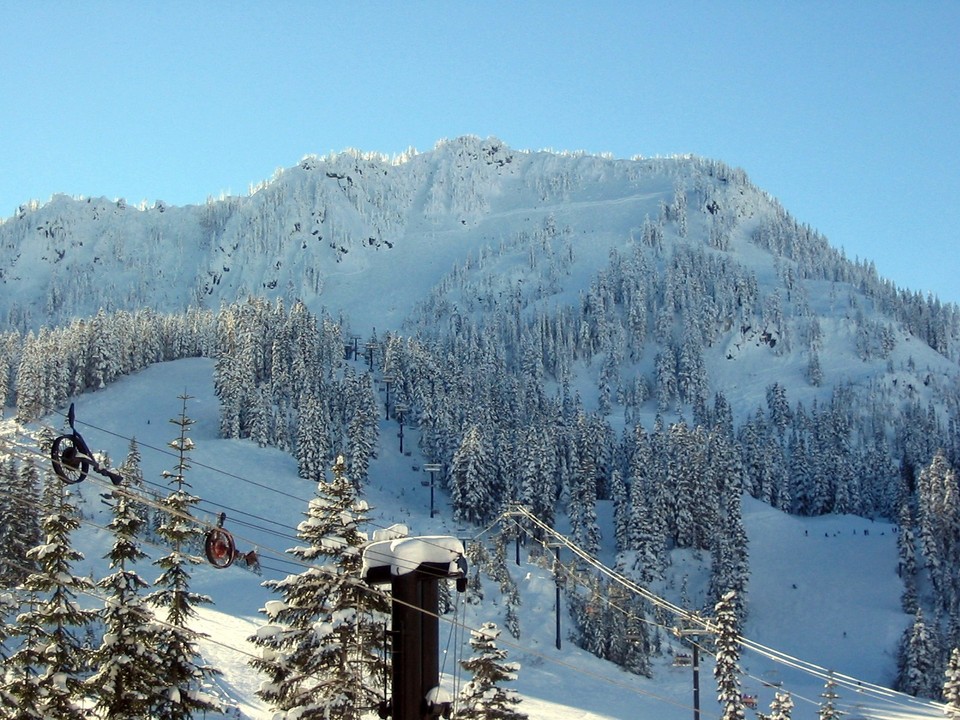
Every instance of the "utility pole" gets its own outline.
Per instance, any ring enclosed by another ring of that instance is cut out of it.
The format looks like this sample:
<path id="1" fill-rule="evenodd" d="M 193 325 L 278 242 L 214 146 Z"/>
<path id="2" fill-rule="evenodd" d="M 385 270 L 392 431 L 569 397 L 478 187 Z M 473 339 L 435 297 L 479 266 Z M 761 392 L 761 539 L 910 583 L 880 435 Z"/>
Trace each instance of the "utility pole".
<path id="1" fill-rule="evenodd" d="M 435 536 L 427 538 L 416 537 L 377 541 L 368 545 L 363 553 L 364 580 L 372 584 L 390 584 L 393 597 L 391 623 L 393 668 L 392 699 L 377 709 L 380 718 L 391 717 L 395 720 L 428 720 L 442 716 L 449 717 L 452 699 L 439 685 L 439 613 L 438 584 L 440 580 L 455 579 L 458 593 L 465 591 L 467 566 L 462 542 L 456 538 Z"/>
<path id="2" fill-rule="evenodd" d="M 555 552 L 554 566 L 555 586 L 555 618 L 556 632 L 555 645 L 557 650 L 562 649 L 561 630 L 561 589 L 565 582 L 565 578 L 563 574 L 563 569 L 559 561 L 561 544 L 548 544 L 547 547 L 553 547 Z"/>
<path id="3" fill-rule="evenodd" d="M 385 385 L 385 403 L 386 419 L 390 420 L 390 392 L 391 386 L 394 382 L 395 379 L 393 375 L 383 375 L 383 381 Z"/>
<path id="4" fill-rule="evenodd" d="M 398 435 L 399 439 L 399 449 L 402 456 L 403 453 L 403 445 L 404 435 L 403 431 L 404 425 L 404 414 L 408 408 L 406 404 L 402 403 L 395 403 L 395 412 L 398 418 L 399 426 L 399 431 Z"/>
<path id="5" fill-rule="evenodd" d="M 344 344 L 345 356 L 345 360 L 349 361 L 359 359 L 358 350 L 358 343 L 360 335 L 350 335 L 350 342 Z"/>
<path id="6" fill-rule="evenodd" d="M 696 628 L 681 628 L 677 627 L 673 629 L 674 635 L 679 638 L 690 638 L 689 642 L 692 647 L 693 702 L 693 716 L 694 720 L 700 720 L 700 657 L 699 652 L 700 636 L 704 634 L 710 634 L 708 630 L 704 627 Z"/>
<path id="7" fill-rule="evenodd" d="M 434 506 L 434 473 L 442 471 L 442 465 L 439 463 L 429 463 L 423 465 L 423 470 L 430 473 L 430 479 L 429 483 L 430 491 L 430 518 L 432 519 L 435 513 Z"/>

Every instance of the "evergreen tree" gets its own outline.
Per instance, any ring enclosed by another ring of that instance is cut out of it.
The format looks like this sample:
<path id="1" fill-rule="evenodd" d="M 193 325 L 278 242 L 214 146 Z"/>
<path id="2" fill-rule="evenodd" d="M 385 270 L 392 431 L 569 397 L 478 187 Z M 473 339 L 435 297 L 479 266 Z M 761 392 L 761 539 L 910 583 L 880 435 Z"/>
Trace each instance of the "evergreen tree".
<path id="1" fill-rule="evenodd" d="M 945 674 L 945 679 L 942 690 L 943 700 L 945 704 L 945 714 L 949 720 L 960 720 L 960 649 L 955 647 L 951 652 L 950 657 Z"/>
<path id="2" fill-rule="evenodd" d="M 836 692 L 836 683 L 831 679 L 826 680 L 824 690 L 821 694 L 823 701 L 820 705 L 818 712 L 818 720 L 840 720 L 842 713 L 836 707 L 835 703 L 839 696 Z"/>
<path id="3" fill-rule="evenodd" d="M 768 714 L 758 712 L 757 715 L 758 720 L 791 720 L 794 703 L 789 693 L 779 692 L 775 693 L 774 698 L 770 704 L 770 713 Z"/>
<path id="4" fill-rule="evenodd" d="M 102 644 L 93 654 L 93 663 L 97 670 L 88 680 L 89 693 L 97 698 L 97 708 L 104 718 L 131 718 L 148 716 L 157 682 L 156 672 L 163 661 L 153 650 L 157 637 L 157 628 L 152 614 L 141 599 L 141 593 L 148 585 L 131 566 L 146 555 L 137 544 L 137 536 L 144 522 L 126 488 L 113 491 L 113 517 L 109 526 L 114 535 L 114 544 L 106 556 L 114 572 L 100 581 L 97 586 L 108 593 L 108 599 L 101 614 L 105 629 Z"/>
<path id="5" fill-rule="evenodd" d="M 305 394 L 300 403 L 300 409 L 297 420 L 296 441 L 296 455 L 299 476 L 304 479 L 319 482 L 323 477 L 327 453 L 326 443 L 327 433 L 327 423 L 321 401 L 311 394 Z"/>
<path id="6" fill-rule="evenodd" d="M 17 485 L 17 470 L 15 460 L 11 455 L 0 459 L 0 587 L 12 587 L 19 584 L 18 572 L 14 563 L 17 556 L 7 550 L 8 543 L 12 540 L 10 529 L 14 512 L 12 500 L 12 496 Z"/>
<path id="7" fill-rule="evenodd" d="M 740 677 L 741 671 L 739 665 L 740 650 L 739 635 L 739 624 L 735 591 L 728 591 L 715 606 L 716 622 L 716 632 L 715 641 L 716 649 L 714 673 L 718 688 L 718 700 L 723 707 L 722 720 L 745 720 L 745 711 L 740 686 Z"/>
<path id="8" fill-rule="evenodd" d="M 801 406 L 796 415 L 788 446 L 789 466 L 789 473 L 792 486 L 791 493 L 794 511 L 801 515 L 808 515 L 812 514 L 814 503 L 813 475 L 807 445 L 805 431 L 801 429 L 805 421 Z"/>
<path id="9" fill-rule="evenodd" d="M 960 583 L 954 570 L 960 563 L 960 485 L 955 471 L 950 465 L 942 451 L 937 451 L 929 465 L 921 471 L 917 480 L 917 501 L 921 549 L 933 588 L 937 607 L 946 610 L 950 609 L 960 597 Z"/>
<path id="10" fill-rule="evenodd" d="M 153 562 L 163 571 L 154 584 L 160 588 L 149 595 L 145 600 L 164 614 L 158 633 L 156 652 L 161 656 L 152 713 L 160 720 L 187 720 L 196 712 L 218 711 L 220 704 L 218 700 L 207 692 L 205 684 L 219 672 L 202 662 L 195 642 L 205 636 L 189 628 L 187 623 L 196 616 L 195 605 L 213 603 L 209 597 L 190 591 L 190 567 L 201 563 L 200 558 L 189 554 L 190 548 L 199 543 L 202 533 L 190 511 L 200 500 L 189 492 L 186 474 L 191 467 L 188 454 L 195 446 L 188 433 L 194 422 L 187 414 L 187 401 L 193 398 L 185 394 L 178 396 L 182 403 L 180 416 L 169 421 L 179 429 L 178 436 L 167 445 L 176 453 L 177 462 L 173 470 L 162 473 L 174 489 L 161 502 L 165 517 L 157 533 L 171 548 L 171 552 Z"/>
<path id="11" fill-rule="evenodd" d="M 924 620 L 922 610 L 918 609 L 913 624 L 905 630 L 901 642 L 898 665 L 897 689 L 908 694 L 923 697 L 935 697 L 939 692 L 940 686 L 934 678 L 934 669 L 937 663 L 937 654 L 936 639 Z"/>
<path id="12" fill-rule="evenodd" d="M 48 490 L 45 494 L 53 501 L 46 508 L 42 523 L 43 543 L 27 552 L 27 557 L 35 563 L 37 570 L 26 578 L 22 587 L 32 601 L 29 609 L 17 618 L 17 634 L 21 638 L 20 649 L 8 660 L 12 678 L 6 689 L 24 707 L 32 708 L 23 717 L 35 717 L 62 719 L 83 718 L 84 685 L 81 677 L 89 664 L 89 653 L 84 648 L 80 633 L 94 621 L 95 611 L 81 609 L 77 601 L 80 594 L 92 592 L 93 584 L 85 578 L 74 576 L 71 571 L 73 564 L 83 559 L 83 555 L 71 547 L 70 536 L 79 526 L 76 509 L 69 501 L 66 491 L 57 479 L 51 476 L 47 479 Z"/>
<path id="13" fill-rule="evenodd" d="M 454 455 L 451 471 L 451 498 L 454 508 L 454 513 L 457 520 L 478 524 L 490 518 L 495 510 L 490 492 L 492 470 L 489 452 L 479 425 L 475 424 L 468 428 L 459 447 Z"/>
<path id="14" fill-rule="evenodd" d="M 141 467 L 142 458 L 138 443 L 135 438 L 131 438 L 128 447 L 128 452 L 118 471 L 123 479 L 124 486 L 130 490 L 126 496 L 126 501 L 129 506 L 128 511 L 134 516 L 141 520 L 141 525 L 137 527 L 137 532 L 141 531 L 152 512 L 151 507 L 146 503 L 136 499 L 136 495 L 145 494 L 154 495 L 146 488 Z"/>
<path id="15" fill-rule="evenodd" d="M 628 547 L 630 520 L 630 507 L 628 490 L 621 471 L 615 468 L 611 476 L 611 498 L 613 503 L 614 519 L 614 537 L 618 553 L 623 551 Z"/>
<path id="16" fill-rule="evenodd" d="M 215 391 L 220 401 L 220 436 L 226 438 L 237 438 L 241 437 L 244 406 L 249 403 L 249 396 L 253 381 L 249 368 L 239 363 L 240 341 L 238 336 L 237 315 L 233 309 L 224 308 L 218 316 L 216 329 L 217 333 L 216 358 L 214 373 L 214 383 Z"/>
<path id="17" fill-rule="evenodd" d="M 556 509 L 556 455 L 553 445 L 553 436 L 547 423 L 532 423 L 521 430 L 521 441 L 518 448 L 517 472 L 519 476 L 520 492 L 520 501 L 530 508 L 531 512 L 549 526 L 553 526 Z M 542 532 L 539 528 L 534 530 L 534 537 L 541 539 Z"/>
<path id="18" fill-rule="evenodd" d="M 39 513 L 39 474 L 31 458 L 26 460 L 18 466 L 11 456 L 0 461 L 0 561 L 5 559 L 10 561 L 0 565 L 0 587 L 12 587 L 20 584 L 37 565 L 27 555 L 27 551 L 40 543 L 41 533 Z"/>
<path id="19" fill-rule="evenodd" d="M 610 628 L 607 623 L 606 612 L 608 588 L 604 586 L 600 578 L 595 576 L 590 579 L 586 595 L 575 593 L 569 594 L 570 612 L 575 629 L 574 639 L 577 645 L 599 658 L 608 659 L 608 653 Z"/>
<path id="20" fill-rule="evenodd" d="M 334 467 L 332 482 L 319 482 L 316 497 L 310 502 L 305 519 L 298 525 L 298 535 L 306 544 L 287 551 L 311 567 L 300 574 L 264 584 L 282 595 L 282 600 L 268 602 L 262 611 L 269 621 L 249 640 L 261 648 L 261 656 L 250 663 L 268 677 L 257 694 L 283 716 L 305 720 L 318 719 L 356 720 L 378 703 L 384 663 L 380 656 L 383 620 L 387 602 L 361 583 L 361 551 L 367 537 L 359 528 L 366 522 L 367 504 L 357 498 L 342 455 Z"/>
<path id="21" fill-rule="evenodd" d="M 901 599 L 901 606 L 904 612 L 915 614 L 919 606 L 918 601 L 916 569 L 916 550 L 913 521 L 909 503 L 905 502 L 901 508 L 900 519 L 900 531 L 897 536 L 898 553 L 899 557 L 898 573 L 904 584 L 904 589 Z"/>
<path id="22" fill-rule="evenodd" d="M 43 705 L 45 693 L 41 687 L 41 674 L 45 661 L 45 652 L 48 647 L 43 626 L 31 621 L 35 618 L 22 614 L 16 618 L 18 624 L 11 636 L 19 642 L 16 650 L 4 663 L 3 683 L 0 695 L 5 713 L 3 717 L 13 720 L 38 720 L 45 717 Z M 32 604 L 35 596 L 30 595 L 27 600 Z"/>
<path id="23" fill-rule="evenodd" d="M 504 662 L 507 653 L 497 647 L 496 641 L 501 632 L 495 623 L 487 622 L 478 630 L 471 630 L 470 644 L 473 651 L 473 656 L 461 662 L 461 666 L 472 674 L 472 680 L 463 687 L 458 700 L 460 707 L 455 716 L 464 720 L 525 720 L 527 716 L 515 708 L 522 702 L 513 690 L 503 688 L 502 683 L 515 680 L 519 664 Z"/>
<path id="24" fill-rule="evenodd" d="M 597 516 L 597 486 L 600 473 L 597 456 L 599 443 L 595 431 L 595 426 L 582 411 L 577 418 L 575 441 L 576 466 L 570 480 L 569 496 L 567 512 L 570 519 L 571 531 L 574 541 L 588 553 L 595 556 L 599 553 L 601 539 Z"/>
<path id="25" fill-rule="evenodd" d="M 638 572 L 640 581 L 648 584 L 662 576 L 666 551 L 665 518 L 665 505 L 662 501 L 662 487 L 652 466 L 653 460 L 650 438 L 642 426 L 637 425 L 634 430 L 636 444 L 630 467 L 631 481 L 629 547 L 636 552 L 632 569 Z"/>
<path id="26" fill-rule="evenodd" d="M 806 372 L 808 381 L 813 387 L 819 387 L 824 379 L 819 357 L 819 353 L 812 348 L 809 353 Z"/>
<path id="27" fill-rule="evenodd" d="M 13 627 L 8 624 L 8 618 L 17 608 L 17 602 L 13 594 L 9 592 L 0 592 L 0 667 L 6 668 L 10 667 L 9 662 L 10 652 L 7 644 Z M 6 672 L 0 678 L 0 717 L 6 718 L 14 716 L 18 706 L 17 699 L 9 689 L 7 683 L 9 679 Z"/>
<path id="28" fill-rule="evenodd" d="M 677 401 L 678 385 L 676 374 L 676 358 L 672 344 L 667 346 L 655 357 L 656 371 L 656 390 L 658 409 L 661 413 L 670 411 Z"/>
<path id="29" fill-rule="evenodd" d="M 378 436 L 379 409 L 376 394 L 373 388 L 370 375 L 355 376 L 348 373 L 347 394 L 347 446 L 350 460 L 349 471 L 355 488 L 359 490 L 367 480 L 370 459 L 374 454 Z"/>

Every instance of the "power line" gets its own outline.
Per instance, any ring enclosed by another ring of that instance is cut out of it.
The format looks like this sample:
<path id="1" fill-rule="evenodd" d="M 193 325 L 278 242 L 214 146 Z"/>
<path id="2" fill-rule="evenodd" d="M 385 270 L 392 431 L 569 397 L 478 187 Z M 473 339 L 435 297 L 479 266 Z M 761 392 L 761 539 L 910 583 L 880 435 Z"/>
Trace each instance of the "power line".
<path id="1" fill-rule="evenodd" d="M 863 694 L 867 694 L 903 707 L 919 707 L 942 712 L 942 705 L 933 701 L 919 699 L 909 695 L 830 670 L 752 641 L 740 635 L 736 638 L 742 646 L 774 661 L 824 680 L 832 680 L 838 685 Z M 708 633 L 715 633 L 717 629 L 709 620 L 676 605 L 655 594 L 602 563 L 556 530 L 544 523 L 525 507 L 518 505 L 504 513 L 503 517 L 523 516 L 603 575 L 661 608 L 670 612 L 679 619 Z"/>

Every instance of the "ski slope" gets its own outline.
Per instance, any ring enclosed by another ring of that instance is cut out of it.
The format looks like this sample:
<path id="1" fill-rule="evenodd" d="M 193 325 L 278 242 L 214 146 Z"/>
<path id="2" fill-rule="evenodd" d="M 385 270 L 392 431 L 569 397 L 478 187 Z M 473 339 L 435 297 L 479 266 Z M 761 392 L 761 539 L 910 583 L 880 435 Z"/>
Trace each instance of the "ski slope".
<path id="1" fill-rule="evenodd" d="M 749 618 L 744 632 L 751 644 L 768 648 L 778 661 L 749 650 L 741 658 L 744 692 L 758 695 L 759 709 L 765 710 L 778 684 L 795 698 L 794 719 L 814 718 L 825 675 L 831 671 L 841 681 L 839 707 L 851 717 L 896 718 L 943 716 L 932 704 L 873 689 L 893 683 L 897 640 L 911 619 L 900 611 L 895 526 L 850 516 L 791 517 L 745 497 L 744 518 L 750 541 Z M 168 421 L 180 414 L 180 394 L 192 396 L 187 406 L 195 448 L 187 481 L 202 500 L 197 513 L 207 523 L 224 511 L 240 550 L 257 548 L 263 567 L 263 579 L 236 565 L 221 571 L 205 564 L 196 568 L 191 589 L 212 596 L 215 605 L 200 608 L 196 628 L 209 636 L 202 644 L 203 656 L 223 672 L 217 686 L 243 717 L 260 720 L 272 716 L 255 695 L 261 678 L 247 663 L 255 649 L 246 642 L 262 621 L 258 611 L 272 596 L 259 582 L 297 571 L 284 557 L 314 487 L 298 478 L 293 457 L 246 441 L 218 440 L 218 405 L 212 382 L 213 362 L 202 358 L 160 364 L 76 399 L 77 427 L 93 450 L 107 453 L 116 466 L 124 459 L 131 437 L 141 445 L 143 478 L 156 484 L 175 461 L 166 446 L 178 429 Z M 672 666 L 670 652 L 683 650 L 666 628 L 661 628 L 665 654 L 657 659 L 653 679 L 633 676 L 576 648 L 568 638 L 569 618 L 561 612 L 562 650 L 555 649 L 555 585 L 549 571 L 528 562 L 524 552 L 520 567 L 510 562 L 509 571 L 520 589 L 520 639 L 503 632 L 499 643 L 521 667 L 516 686 L 530 720 L 679 720 L 692 714 L 691 670 Z M 366 497 L 373 508 L 371 530 L 403 522 L 414 535 L 452 535 L 469 541 L 490 539 L 500 528 L 460 527 L 451 521 L 444 494 L 437 492 L 437 517 L 429 518 L 429 488 L 423 486 L 422 458 L 416 454 L 416 429 L 405 428 L 407 454 L 399 453 L 395 423 L 383 421 L 377 458 L 372 462 Z M 98 495 L 110 485 L 93 476 L 77 488 L 85 520 L 74 544 L 86 556 L 75 572 L 102 578 L 111 538 L 102 528 L 110 518 Z M 441 622 L 442 680 L 453 691 L 460 681 L 457 660 L 469 651 L 463 627 Z M 486 582 L 482 604 L 467 606 L 463 622 L 471 628 L 491 619 L 503 627 L 503 604 L 494 582 Z M 702 569 L 702 559 L 677 552 L 664 592 L 677 594 L 683 578 Z M 701 671 L 702 719 L 720 717 L 708 656 Z M 144 564 L 138 571 L 152 583 L 156 568 Z M 64 418 L 54 415 L 47 420 L 58 429 Z M 600 520 L 609 524 L 610 513 L 600 508 Z"/>

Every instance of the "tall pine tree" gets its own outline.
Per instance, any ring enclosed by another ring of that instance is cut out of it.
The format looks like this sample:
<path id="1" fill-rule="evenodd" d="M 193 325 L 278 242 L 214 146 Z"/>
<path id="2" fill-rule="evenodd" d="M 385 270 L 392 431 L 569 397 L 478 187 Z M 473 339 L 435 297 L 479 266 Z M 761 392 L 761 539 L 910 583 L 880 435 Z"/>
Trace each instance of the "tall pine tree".
<path id="1" fill-rule="evenodd" d="M 188 553 L 203 534 L 190 512 L 200 499 L 189 492 L 185 474 L 191 468 L 188 453 L 195 446 L 188 433 L 194 421 L 187 416 L 187 403 L 192 397 L 185 394 L 178 396 L 182 403 L 180 416 L 169 421 L 178 428 L 178 435 L 168 445 L 177 456 L 175 470 L 162 473 L 174 489 L 161 502 L 165 517 L 157 533 L 171 548 L 171 552 L 153 562 L 163 571 L 154 584 L 160 588 L 145 599 L 160 612 L 163 624 L 158 633 L 156 649 L 161 658 L 152 714 L 159 720 L 186 720 L 198 712 L 217 711 L 220 707 L 219 701 L 206 690 L 206 682 L 218 672 L 203 662 L 196 643 L 203 635 L 187 626 L 197 616 L 193 606 L 212 603 L 211 598 L 190 591 L 190 567 L 200 563 L 201 559 Z"/>
<path id="2" fill-rule="evenodd" d="M 722 720 L 745 720 L 745 711 L 740 686 L 740 677 L 741 671 L 739 665 L 740 649 L 736 595 L 734 591 L 728 591 L 715 606 L 716 622 L 716 660 L 714 671 L 718 689 L 718 700 L 723 707 Z"/>
<path id="3" fill-rule="evenodd" d="M 98 583 L 98 587 L 107 592 L 108 598 L 101 615 L 104 625 L 104 635 L 100 647 L 94 651 L 93 660 L 96 671 L 88 680 L 91 695 L 97 697 L 97 708 L 104 718 L 128 718 L 148 716 L 157 682 L 156 671 L 163 661 L 154 650 L 157 638 L 157 626 L 150 611 L 142 600 L 141 593 L 148 585 L 134 569 L 133 564 L 146 556 L 137 543 L 137 536 L 144 524 L 143 518 L 136 513 L 137 505 L 125 488 L 118 488 L 113 493 L 113 517 L 109 526 L 114 535 L 114 544 L 106 557 L 113 572 Z"/>
<path id="4" fill-rule="evenodd" d="M 263 610 L 269 621 L 250 640 L 261 648 L 261 656 L 250 663 L 268 677 L 257 694 L 283 716 L 307 720 L 357 720 L 380 701 L 384 664 L 381 655 L 384 622 L 388 609 L 386 600 L 361 583 L 362 549 L 367 537 L 360 529 L 369 510 L 365 502 L 358 499 L 342 455 L 334 467 L 332 482 L 320 481 L 316 496 L 309 504 L 305 520 L 298 525 L 298 535 L 306 544 L 287 551 L 310 567 L 300 574 L 265 582 L 266 586 L 281 594 L 282 600 L 268 602 Z"/>
<path id="5" fill-rule="evenodd" d="M 45 496 L 51 501 L 42 520 L 43 543 L 28 551 L 27 558 L 36 563 L 37 570 L 29 575 L 23 583 L 23 589 L 32 600 L 29 609 L 17 618 L 20 649 L 10 658 L 8 666 L 14 679 L 7 689 L 22 705 L 32 708 L 25 717 L 35 709 L 39 717 L 63 720 L 86 717 L 83 708 L 85 688 L 82 678 L 89 665 L 89 652 L 84 648 L 81 632 L 94 621 L 96 612 L 79 607 L 78 596 L 92 591 L 94 585 L 88 579 L 72 575 L 72 566 L 83 558 L 83 554 L 71 547 L 70 536 L 80 526 L 76 510 L 69 500 L 66 490 L 54 476 L 48 476 Z"/>
<path id="6" fill-rule="evenodd" d="M 960 720 L 960 649 L 954 648 L 951 653 L 945 673 L 945 679 L 942 690 L 945 706 L 944 710 L 948 720 Z"/>

